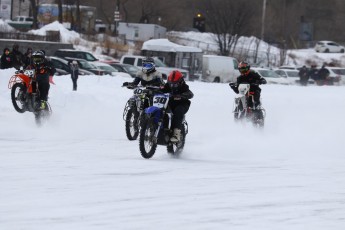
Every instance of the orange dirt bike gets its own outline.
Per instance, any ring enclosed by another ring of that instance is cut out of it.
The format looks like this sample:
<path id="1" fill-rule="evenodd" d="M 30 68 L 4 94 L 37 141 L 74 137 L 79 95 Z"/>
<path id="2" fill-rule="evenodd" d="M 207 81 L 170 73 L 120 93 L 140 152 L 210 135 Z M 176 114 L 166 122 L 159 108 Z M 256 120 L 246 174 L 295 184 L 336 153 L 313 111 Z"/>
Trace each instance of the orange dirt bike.
<path id="1" fill-rule="evenodd" d="M 51 107 L 47 101 L 45 109 L 40 109 L 40 98 L 35 72 L 34 70 L 26 70 L 24 71 L 16 71 L 14 75 L 9 80 L 8 88 L 11 89 L 11 97 L 12 103 L 14 107 L 17 112 L 22 113 L 27 112 L 25 111 L 33 112 L 35 116 L 35 121 L 39 126 L 43 121 L 48 119 L 52 113 Z"/>

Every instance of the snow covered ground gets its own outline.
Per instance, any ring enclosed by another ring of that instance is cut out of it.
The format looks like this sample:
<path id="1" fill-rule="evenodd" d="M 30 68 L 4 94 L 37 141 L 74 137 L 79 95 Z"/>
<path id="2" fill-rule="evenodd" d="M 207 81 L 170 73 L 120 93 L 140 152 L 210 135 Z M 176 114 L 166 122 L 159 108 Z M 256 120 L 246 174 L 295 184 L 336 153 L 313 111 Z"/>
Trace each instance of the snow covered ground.
<path id="1" fill-rule="evenodd" d="M 340 230 L 345 228 L 345 159 L 344 148 L 345 126 L 345 86 L 290 86 L 262 85 L 263 104 L 267 111 L 266 124 L 264 130 L 256 130 L 249 124 L 239 124 L 234 122 L 231 114 L 234 94 L 227 84 L 188 82 L 195 95 L 188 116 L 189 130 L 184 151 L 180 158 L 171 158 L 163 146 L 159 146 L 153 158 L 148 160 L 142 158 L 139 152 L 138 141 L 127 141 L 122 114 L 124 105 L 133 92 L 120 86 L 130 78 L 102 76 L 86 76 L 79 79 L 77 92 L 72 92 L 72 83 L 69 76 L 58 76 L 54 78 L 56 85 L 51 86 L 49 101 L 53 109 L 53 115 L 49 123 L 40 128 L 35 125 L 33 114 L 29 113 L 20 114 L 15 111 L 10 100 L 10 90 L 6 87 L 13 70 L 1 70 L 0 87 L 0 185 L 0 230 L 58 230 L 62 229 L 85 230 L 140 229 L 234 229 L 244 230 L 261 229 L 299 230 L 312 229 Z"/>

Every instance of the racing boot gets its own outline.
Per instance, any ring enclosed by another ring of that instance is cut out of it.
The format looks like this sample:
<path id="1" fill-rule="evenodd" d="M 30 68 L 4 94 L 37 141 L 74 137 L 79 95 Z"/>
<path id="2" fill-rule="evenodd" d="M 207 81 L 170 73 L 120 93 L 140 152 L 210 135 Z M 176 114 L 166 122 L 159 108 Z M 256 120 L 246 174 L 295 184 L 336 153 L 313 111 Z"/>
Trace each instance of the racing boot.
<path id="1" fill-rule="evenodd" d="M 46 101 L 42 100 L 41 101 L 39 109 L 41 110 L 45 110 L 46 108 Z"/>
<path id="2" fill-rule="evenodd" d="M 254 102 L 254 109 L 257 110 L 261 110 L 262 109 L 260 101 L 256 102 Z"/>
<path id="3" fill-rule="evenodd" d="M 174 128 L 172 137 L 170 139 L 171 142 L 176 143 L 180 141 L 181 135 L 181 130 L 177 128 Z"/>

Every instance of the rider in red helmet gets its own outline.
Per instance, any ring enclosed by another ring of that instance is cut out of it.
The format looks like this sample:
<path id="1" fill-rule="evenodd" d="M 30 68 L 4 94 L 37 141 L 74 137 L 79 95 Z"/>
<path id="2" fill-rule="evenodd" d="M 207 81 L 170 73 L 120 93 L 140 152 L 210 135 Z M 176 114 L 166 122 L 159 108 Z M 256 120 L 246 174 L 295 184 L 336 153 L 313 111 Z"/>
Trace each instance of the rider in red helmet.
<path id="1" fill-rule="evenodd" d="M 181 131 L 181 127 L 183 120 L 184 116 L 188 111 L 191 103 L 189 99 L 193 98 L 194 94 L 190 91 L 189 87 L 186 83 L 181 72 L 176 70 L 170 73 L 168 77 L 167 82 L 163 87 L 162 91 L 171 94 L 171 98 L 169 102 L 169 106 L 171 109 L 173 114 L 172 125 L 173 134 L 170 140 L 172 142 L 176 142 L 180 141 Z"/>
<path id="2" fill-rule="evenodd" d="M 250 70 L 250 65 L 246 62 L 243 61 L 238 64 L 238 68 L 241 74 L 237 79 L 237 83 L 229 83 L 230 87 L 234 90 L 234 92 L 238 94 L 239 93 L 238 88 L 239 84 L 244 83 L 250 84 L 250 89 L 249 91 L 254 93 L 254 103 L 253 108 L 257 108 L 259 109 L 261 104 L 260 101 L 260 96 L 261 90 L 259 86 L 261 84 L 265 84 L 267 83 L 265 79 L 260 76 L 257 72 Z"/>

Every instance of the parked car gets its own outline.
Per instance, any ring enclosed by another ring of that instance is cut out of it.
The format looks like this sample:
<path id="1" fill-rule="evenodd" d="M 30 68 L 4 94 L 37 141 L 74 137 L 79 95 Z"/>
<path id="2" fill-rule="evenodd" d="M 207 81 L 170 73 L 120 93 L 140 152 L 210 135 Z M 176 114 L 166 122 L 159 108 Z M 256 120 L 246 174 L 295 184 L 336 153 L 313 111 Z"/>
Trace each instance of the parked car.
<path id="1" fill-rule="evenodd" d="M 76 60 L 78 62 L 79 68 L 80 69 L 86 70 L 93 73 L 93 74 L 97 75 L 101 75 L 105 74 L 103 70 L 99 69 L 93 65 L 91 64 L 94 62 L 89 62 L 83 59 L 72 58 L 66 57 L 65 60 L 69 61 Z"/>
<path id="2" fill-rule="evenodd" d="M 282 77 L 287 79 L 290 83 L 291 84 L 300 84 L 299 70 L 293 69 L 276 69 L 275 72 Z M 308 82 L 308 84 L 313 84 L 316 82 L 312 79 L 309 79 Z"/>
<path id="3" fill-rule="evenodd" d="M 111 63 L 113 64 L 109 64 L 120 72 L 124 72 L 130 74 L 133 78 L 137 76 L 137 74 L 141 69 L 135 66 L 127 64 L 115 63 Z"/>
<path id="4" fill-rule="evenodd" d="M 55 68 L 58 69 L 65 71 L 68 74 L 72 73 L 71 72 L 70 66 L 68 64 L 68 60 L 63 59 L 58 57 L 51 56 L 49 57 L 48 57 Z M 94 73 L 90 71 L 83 69 L 80 68 L 79 70 L 79 74 L 82 75 L 94 75 Z M 61 71 L 60 75 L 63 75 Z"/>
<path id="5" fill-rule="evenodd" d="M 172 67 L 169 67 L 162 62 L 159 58 L 155 57 L 153 57 L 155 64 L 157 70 L 162 73 L 162 75 L 163 79 L 167 79 L 167 77 L 172 71 L 177 70 L 181 72 L 185 79 L 189 80 L 189 73 L 187 70 L 183 69 L 176 68 Z M 129 55 L 125 55 L 121 57 L 120 62 L 120 63 L 125 64 L 133 65 L 138 67 L 141 68 L 142 66 L 142 60 L 146 58 L 142 56 Z"/>
<path id="6" fill-rule="evenodd" d="M 64 70 L 59 68 L 55 68 L 56 72 L 55 72 L 54 76 L 69 75 L 69 73 L 68 72 Z"/>
<path id="7" fill-rule="evenodd" d="M 110 65 L 105 63 L 99 62 L 93 62 L 89 64 L 100 70 L 104 71 L 104 74 L 106 74 L 114 76 L 118 75 L 131 78 L 131 75 L 127 73 L 121 72 L 116 69 Z"/>
<path id="8" fill-rule="evenodd" d="M 14 28 L 20 30 L 28 30 L 32 28 L 33 23 L 33 19 L 32 17 L 24 16 L 17 16 L 12 20 L 8 20 L 7 23 Z"/>
<path id="9" fill-rule="evenodd" d="M 251 69 L 257 72 L 261 77 L 265 78 L 268 84 L 276 84 L 289 85 L 290 83 L 288 80 L 278 75 L 274 70 L 270 69 L 263 68 L 257 67 L 252 67 Z"/>
<path id="10" fill-rule="evenodd" d="M 316 43 L 315 48 L 314 48 L 316 52 L 333 53 L 344 53 L 345 49 L 345 47 L 340 45 L 335 42 L 331 41 L 320 41 Z"/>
<path id="11" fill-rule="evenodd" d="M 331 78 L 333 83 L 338 84 L 345 84 L 345 68 L 337 67 L 325 67 L 330 73 L 329 77 Z"/>
<path id="12" fill-rule="evenodd" d="M 98 33 L 105 33 L 106 31 L 106 26 L 101 19 L 95 19 L 95 31 Z"/>
<path id="13" fill-rule="evenodd" d="M 98 54 L 100 55 L 94 55 L 98 60 L 99 62 L 103 62 L 109 64 L 115 63 L 119 63 L 120 62 L 119 60 L 109 56 L 105 55 Z"/>
<path id="14" fill-rule="evenodd" d="M 202 79 L 203 81 L 212 82 L 231 82 L 236 81 L 236 80 L 240 73 L 239 74 L 238 67 L 238 62 L 236 58 L 224 56 L 210 55 L 203 55 L 202 75 Z"/>
<path id="15" fill-rule="evenodd" d="M 54 56 L 60 57 L 63 58 L 72 58 L 83 59 L 87 61 L 98 61 L 98 60 L 94 55 L 89 52 L 85 51 L 82 51 L 70 49 L 60 49 L 56 51 L 55 50 Z"/>
<path id="16" fill-rule="evenodd" d="M 290 65 L 285 65 L 281 66 L 277 69 L 281 69 L 294 70 L 298 70 L 298 71 L 303 67 L 299 67 Z"/>

